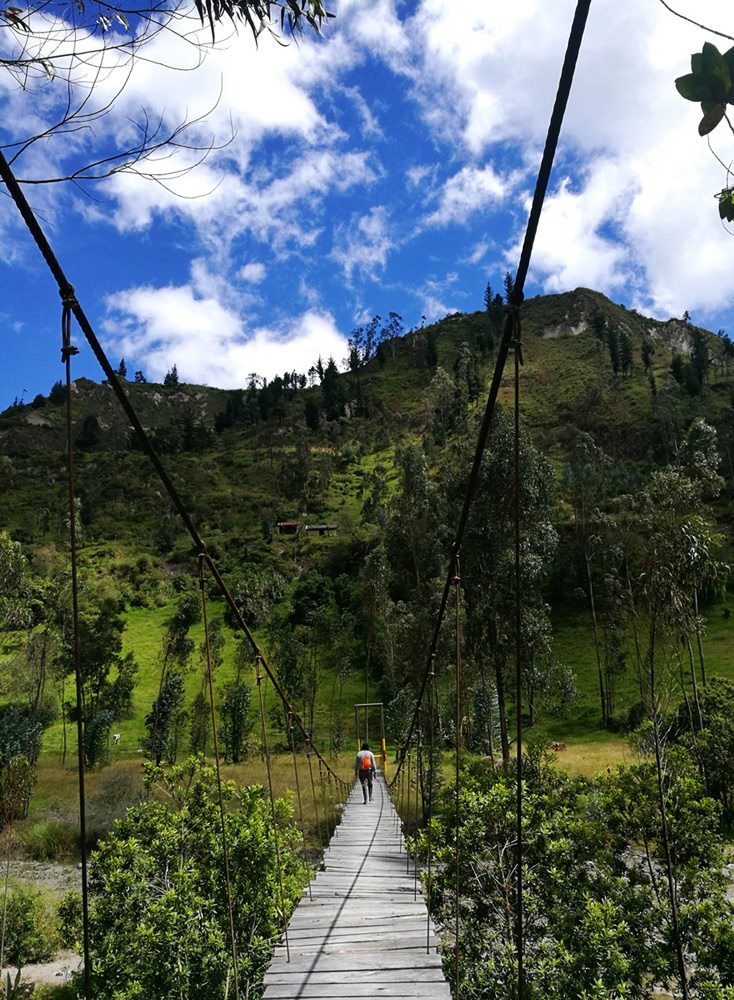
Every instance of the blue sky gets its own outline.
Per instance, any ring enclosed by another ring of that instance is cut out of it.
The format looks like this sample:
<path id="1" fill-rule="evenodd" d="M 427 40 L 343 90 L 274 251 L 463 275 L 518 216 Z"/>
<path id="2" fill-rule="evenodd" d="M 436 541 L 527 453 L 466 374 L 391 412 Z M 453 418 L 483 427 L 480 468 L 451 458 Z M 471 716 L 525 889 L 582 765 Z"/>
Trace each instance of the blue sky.
<path id="1" fill-rule="evenodd" d="M 113 364 L 124 356 L 129 374 L 139 368 L 155 382 L 175 363 L 183 380 L 225 387 L 243 386 L 251 372 L 267 377 L 289 370 L 305 372 L 318 357 L 344 360 L 349 332 L 375 314 L 400 313 L 407 328 L 454 312 L 481 308 L 486 281 L 500 289 L 504 271 L 514 269 L 574 6 L 573 0 L 458 3 L 454 0 L 333 0 L 336 17 L 321 40 L 308 36 L 285 48 L 264 34 L 256 48 L 248 31 L 223 36 L 197 67 L 190 37 L 208 37 L 193 21 L 180 23 L 188 38 L 162 31 L 122 83 L 123 70 L 106 61 L 92 98 L 103 103 L 120 90 L 111 111 L 92 128 L 32 145 L 14 164 L 18 177 L 33 179 L 62 174 L 130 138 L 143 113 L 169 127 L 204 116 L 188 132 L 192 142 L 216 146 L 202 164 L 185 172 L 196 156 L 182 148 L 145 166 L 166 184 L 125 172 L 99 182 L 29 186 L 25 189 Z M 670 15 L 657 0 L 593 0 L 585 41 L 527 288 L 529 294 L 589 286 L 639 311 L 666 318 L 688 312 L 700 324 L 734 331 L 731 295 L 732 238 L 720 225 L 713 196 L 726 182 L 725 172 L 696 133 L 699 109 L 677 97 L 672 80 L 688 71 L 690 54 L 708 40 L 728 45 Z M 8 198 L 0 200 L 0 347 L 0 408 L 44 392 L 61 376 L 58 293 Z M 51 121 L 65 95 L 59 80 L 41 79 L 24 92 L 8 74 L 0 79 L 0 142 L 17 142 Z M 680 0 L 676 9 L 722 30 L 731 22 L 725 0 Z M 76 332 L 81 350 L 73 374 L 100 379 L 97 363 Z M 727 163 L 734 145 L 721 127 L 712 144 Z M 76 68 L 75 87 L 89 86 L 94 67 Z"/>

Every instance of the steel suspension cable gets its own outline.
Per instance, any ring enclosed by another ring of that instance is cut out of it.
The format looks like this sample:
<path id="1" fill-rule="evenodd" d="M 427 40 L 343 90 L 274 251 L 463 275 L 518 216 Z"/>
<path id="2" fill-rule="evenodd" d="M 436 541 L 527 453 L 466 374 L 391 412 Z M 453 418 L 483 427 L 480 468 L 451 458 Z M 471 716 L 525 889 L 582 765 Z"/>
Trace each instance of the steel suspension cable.
<path id="1" fill-rule="evenodd" d="M 407 801 L 404 806 L 406 819 L 405 828 L 407 832 L 409 828 L 412 789 L 411 784 L 412 748 L 409 746 L 407 760 L 407 772 L 405 782 L 405 794 L 407 797 Z M 406 873 L 409 873 L 409 868 L 410 856 L 406 845 Z"/>
<path id="2" fill-rule="evenodd" d="M 330 817 L 327 808 L 325 782 L 322 762 L 319 758 L 319 780 L 324 820 L 324 826 L 326 834 L 325 842 L 328 842 L 329 836 L 329 827 Z"/>
<path id="3" fill-rule="evenodd" d="M 320 846 L 323 847 L 325 843 L 319 814 L 318 803 L 318 799 L 316 791 L 313 769 L 311 758 L 312 754 L 312 749 L 308 750 L 307 755 L 314 806 Z"/>
<path id="4" fill-rule="evenodd" d="M 212 736 L 216 775 L 221 836 L 230 945 L 230 952 L 232 961 L 234 994 L 235 1000 L 239 1000 L 238 958 L 233 908 L 228 847 L 227 840 L 225 808 L 222 787 L 221 766 L 218 743 L 214 691 L 212 662 L 204 570 L 205 556 L 199 555 L 199 577 L 204 635 L 205 655 L 210 708 Z"/>
<path id="5" fill-rule="evenodd" d="M 459 557 L 457 553 L 455 564 L 457 570 L 453 580 L 455 591 L 455 771 L 455 810 L 456 814 L 455 825 L 456 832 L 455 851 L 455 922 L 454 930 L 455 944 L 455 969 L 454 1000 L 458 1000 L 460 993 L 460 905 L 461 891 L 460 800 L 460 765 L 462 718 L 461 633 L 461 582 Z"/>
<path id="6" fill-rule="evenodd" d="M 79 352 L 71 343 L 71 302 L 73 298 L 73 290 L 67 287 L 62 294 L 62 362 L 65 368 L 67 472 L 72 606 L 73 652 L 76 694 L 78 779 L 79 801 L 82 901 L 83 954 L 84 964 L 84 990 L 85 1000 L 91 1000 L 91 973 L 87 837 L 85 781 L 85 708 L 83 688 L 80 635 L 76 521 L 77 513 L 73 440 L 71 378 L 71 358 Z"/>
<path id="7" fill-rule="evenodd" d="M 422 807 L 424 799 L 424 774 L 423 733 L 419 717 L 419 726 L 417 732 L 418 737 L 416 751 L 416 838 L 421 825 L 421 820 L 423 815 L 423 811 Z M 414 863 L 414 899 L 417 899 L 418 889 L 418 853 L 416 848 Z M 419 803 L 421 807 L 419 812 Z"/>
<path id="8" fill-rule="evenodd" d="M 426 909 L 426 954 L 430 953 L 430 909 L 432 893 L 432 828 L 436 757 L 434 741 L 435 737 L 434 716 L 436 701 L 435 655 L 434 655 L 430 673 L 428 690 L 429 716 L 429 777 L 427 823 L 427 850 L 426 893 L 428 905 Z"/>
<path id="9" fill-rule="evenodd" d="M 417 838 L 420 827 L 419 804 L 420 782 L 421 750 L 421 731 L 419 727 L 416 731 L 415 758 L 415 810 L 414 817 L 415 821 L 414 836 Z M 418 861 L 416 852 L 414 859 L 415 895 L 417 895 Z"/>
<path id="10" fill-rule="evenodd" d="M 520 313 L 515 313 L 514 348 L 514 497 L 513 504 L 514 534 L 515 608 L 515 699 L 516 721 L 516 920 L 515 931 L 518 997 L 524 997 L 524 955 L 523 848 L 523 818 L 522 675 L 522 627 L 523 621 L 522 602 L 521 521 L 522 513 L 520 459 L 520 369 L 522 359 Z"/>
<path id="11" fill-rule="evenodd" d="M 307 847 L 304 816 L 299 774 L 295 748 L 295 741 L 292 721 L 292 717 L 289 712 L 288 719 L 288 728 L 289 740 L 293 763 L 298 806 L 299 818 L 303 847 L 304 859 L 307 863 Z M 308 891 L 310 899 L 312 896 L 311 883 L 309 879 Z"/>
<path id="12" fill-rule="evenodd" d="M 286 912 L 279 830 L 275 809 L 275 800 L 272 776 L 272 770 L 267 733 L 264 698 L 262 683 L 263 678 L 260 668 L 260 660 L 256 658 L 256 680 L 259 696 L 262 736 L 262 742 L 265 754 L 274 842 L 276 854 L 276 865 L 279 885 L 281 920 L 286 948 L 287 961 L 290 962 L 290 955 L 288 931 L 288 924 Z"/>

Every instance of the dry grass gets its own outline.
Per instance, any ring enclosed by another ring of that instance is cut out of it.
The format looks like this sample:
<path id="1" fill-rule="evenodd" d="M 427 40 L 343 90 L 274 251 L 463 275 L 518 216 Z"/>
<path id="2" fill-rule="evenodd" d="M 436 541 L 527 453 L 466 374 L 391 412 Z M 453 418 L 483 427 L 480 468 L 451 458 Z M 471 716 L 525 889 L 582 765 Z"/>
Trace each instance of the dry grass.
<path id="1" fill-rule="evenodd" d="M 237 786 L 260 785 L 269 793 L 271 780 L 274 797 L 287 799 L 292 805 L 294 822 L 301 823 L 301 811 L 308 847 L 315 847 L 319 841 L 326 840 L 337 815 L 336 806 L 344 798 L 342 790 L 315 758 L 311 757 L 311 768 L 305 755 L 297 755 L 298 781 L 295 776 L 293 757 L 289 754 L 271 755 L 270 779 L 266 761 L 256 754 L 239 765 L 222 765 L 222 781 L 234 781 Z M 78 778 L 73 755 L 67 756 L 67 767 L 62 766 L 57 755 L 41 757 L 38 764 L 37 781 L 28 818 L 14 825 L 17 833 L 21 838 L 24 831 L 37 824 L 54 819 L 74 824 L 78 824 Z M 98 798 L 102 808 L 107 790 L 107 798 L 119 779 L 128 778 L 130 803 L 143 788 L 142 758 L 137 756 L 133 759 L 116 759 L 110 766 L 86 773 L 85 790 L 89 816 L 90 806 Z M 340 780 L 350 782 L 353 777 L 353 754 L 344 753 L 329 760 L 329 766 Z M 300 786 L 300 808 L 296 786 Z"/>
<path id="2" fill-rule="evenodd" d="M 601 772 L 618 764 L 630 762 L 634 756 L 625 737 L 606 734 L 603 740 L 575 740 L 566 744 L 566 748 L 557 752 L 558 764 L 571 775 L 590 778 Z"/>

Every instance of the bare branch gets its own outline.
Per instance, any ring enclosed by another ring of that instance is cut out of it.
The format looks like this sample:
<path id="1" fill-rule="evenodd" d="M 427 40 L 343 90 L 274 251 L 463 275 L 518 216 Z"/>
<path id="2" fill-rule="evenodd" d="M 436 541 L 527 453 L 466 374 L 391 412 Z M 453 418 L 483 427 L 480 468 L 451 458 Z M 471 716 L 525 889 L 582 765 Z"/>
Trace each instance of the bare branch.
<path id="1" fill-rule="evenodd" d="M 155 0 L 140 6 L 105 0 L 75 0 L 38 0 L 22 8 L 2 5 L 0 0 L 0 69 L 9 72 L 20 91 L 39 96 L 32 116 L 42 119 L 44 108 L 55 108 L 53 120 L 22 137 L 12 136 L 0 147 L 13 153 L 8 158 L 14 164 L 28 154 L 38 142 L 86 134 L 94 147 L 97 123 L 110 114 L 122 95 L 138 62 L 184 72 L 197 70 L 209 50 L 217 44 L 215 27 L 228 20 L 236 32 L 238 22 L 246 23 L 256 44 L 263 30 L 284 45 L 284 36 L 297 37 L 305 24 L 319 35 L 323 22 L 332 16 L 319 0 Z M 203 162 L 210 153 L 223 149 L 234 140 L 233 130 L 223 142 L 196 140 L 195 131 L 217 108 L 221 99 L 221 92 L 207 112 L 167 127 L 162 113 L 154 122 L 142 107 L 139 120 L 128 119 L 138 132 L 136 139 L 120 148 L 93 157 L 89 162 L 71 169 L 60 166 L 58 176 L 27 176 L 20 179 L 23 184 L 48 184 L 68 180 L 75 183 L 95 181 L 123 172 L 131 172 L 166 186 Z M 148 46 L 163 33 L 170 33 L 190 48 L 193 56 L 190 65 L 170 64 L 155 58 Z M 162 172 L 155 166 L 176 151 L 189 151 L 195 155 L 185 166 Z M 23 116 L 6 116 L 3 131 L 24 121 Z M 201 40 L 201 25 L 210 24 L 211 42 Z M 104 93 L 111 83 L 112 93 Z"/>
<path id="2" fill-rule="evenodd" d="M 664 0 L 659 0 L 663 7 L 675 16 L 709 33 L 734 41 L 734 36 L 730 35 L 709 27 L 675 10 Z"/>

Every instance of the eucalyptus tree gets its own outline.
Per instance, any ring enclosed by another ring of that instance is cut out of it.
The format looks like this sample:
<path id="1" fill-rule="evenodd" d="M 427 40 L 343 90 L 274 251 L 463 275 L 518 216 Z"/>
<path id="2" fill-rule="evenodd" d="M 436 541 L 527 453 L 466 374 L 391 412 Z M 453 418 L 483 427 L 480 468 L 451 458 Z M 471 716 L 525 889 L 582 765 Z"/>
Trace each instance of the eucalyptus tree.
<path id="1" fill-rule="evenodd" d="M 390 678 L 387 685 L 390 695 L 395 694 L 403 682 L 414 681 L 422 675 L 425 664 L 424 657 L 440 600 L 441 577 L 445 569 L 444 562 L 451 516 L 447 514 L 446 495 L 454 480 L 453 472 L 447 464 L 442 467 L 443 479 L 436 482 L 429 472 L 428 461 L 423 445 L 412 443 L 396 450 L 397 485 L 387 504 L 387 515 L 384 528 L 386 557 L 390 570 L 387 584 L 390 601 L 387 611 L 385 626 L 390 664 Z"/>
<path id="2" fill-rule="evenodd" d="M 543 600 L 542 589 L 559 540 L 555 525 L 555 481 L 551 464 L 534 446 L 525 431 L 521 430 L 519 441 L 519 495 L 515 496 L 514 431 L 511 416 L 501 408 L 496 412 L 485 453 L 479 471 L 479 483 L 462 545 L 461 570 L 467 610 L 467 637 L 476 663 L 487 662 L 497 693 L 503 761 L 509 764 L 510 744 L 507 721 L 507 675 L 516 654 L 516 585 L 514 521 L 517 501 L 521 523 L 521 544 L 520 548 L 522 625 L 520 657 L 523 668 L 527 669 L 539 652 L 538 635 L 548 634 L 547 609 Z"/>
<path id="3" fill-rule="evenodd" d="M 221 736 L 224 760 L 230 763 L 239 763 L 245 755 L 247 738 L 252 730 L 254 718 L 249 715 L 251 699 L 251 688 L 246 683 L 233 683 L 225 685 L 219 709 L 221 721 Z"/>
<path id="4" fill-rule="evenodd" d="M 13 540 L 4 529 L 0 534 L 0 630 L 23 630 L 31 626 L 34 620 L 33 603 L 34 593 L 27 559 L 19 542 Z"/>
<path id="5" fill-rule="evenodd" d="M 667 884 L 672 940 L 676 949 L 678 982 L 684 998 L 690 996 L 684 928 L 681 917 L 680 882 L 676 874 L 675 859 L 680 847 L 676 839 L 676 829 L 670 818 L 670 804 L 666 792 L 670 783 L 671 764 L 664 724 L 666 709 L 678 682 L 678 660 L 681 642 L 688 643 L 701 626 L 694 595 L 700 587 L 716 578 L 721 568 L 716 557 L 721 543 L 705 505 L 708 477 L 702 473 L 691 479 L 684 468 L 671 466 L 653 472 L 641 493 L 630 501 L 630 514 L 637 537 L 636 551 L 630 554 L 629 599 L 634 620 L 643 624 L 636 646 L 644 705 L 649 721 L 657 784 L 659 835 Z M 710 445 L 711 437 L 703 427 L 695 426 L 689 435 L 689 466 L 710 473 L 711 450 L 700 445 L 701 440 Z M 692 662 L 692 682 L 697 714 L 702 716 Z"/>
<path id="6" fill-rule="evenodd" d="M 73 618 L 70 583 L 67 577 L 55 613 L 55 625 L 58 635 L 53 658 L 52 671 L 61 685 L 75 672 L 76 648 L 78 644 L 82 703 L 71 707 L 71 716 L 81 710 L 83 720 L 84 750 L 87 764 L 91 766 L 106 761 L 108 736 L 113 720 L 129 717 L 132 710 L 132 694 L 138 667 L 132 655 L 122 653 L 122 637 L 124 626 L 119 600 L 88 584 L 80 589 L 79 611 L 76 623 Z M 66 717 L 69 706 L 63 704 L 62 709 Z"/>
<path id="7" fill-rule="evenodd" d="M 199 621 L 201 616 L 201 605 L 197 595 L 192 592 L 181 595 L 164 635 L 160 657 L 160 676 L 158 693 L 145 720 L 147 731 L 141 742 L 141 750 L 158 765 L 163 759 L 170 763 L 175 762 L 186 716 L 184 701 L 184 679 L 189 670 L 191 656 L 195 647 L 188 633 L 192 625 Z"/>
<path id="8" fill-rule="evenodd" d="M 439 533 L 441 506 L 441 491 L 430 475 L 426 454 L 420 444 L 409 444 L 396 451 L 395 462 L 398 479 L 397 488 L 390 499 L 386 535 L 387 553 L 393 576 L 393 597 L 404 598 L 414 594 L 420 601 L 430 588 L 430 582 L 440 573 L 442 557 Z"/>
<path id="9" fill-rule="evenodd" d="M 586 433 L 580 433 L 575 440 L 564 469 L 564 483 L 572 505 L 574 533 L 579 559 L 582 564 L 582 576 L 592 624 L 602 720 L 606 727 L 609 715 L 607 684 L 604 667 L 602 630 L 597 611 L 597 600 L 594 567 L 602 555 L 604 533 L 600 531 L 601 509 L 607 497 L 609 473 L 613 461 L 595 442 L 592 436 Z"/>

